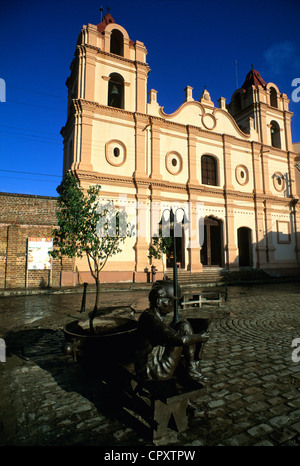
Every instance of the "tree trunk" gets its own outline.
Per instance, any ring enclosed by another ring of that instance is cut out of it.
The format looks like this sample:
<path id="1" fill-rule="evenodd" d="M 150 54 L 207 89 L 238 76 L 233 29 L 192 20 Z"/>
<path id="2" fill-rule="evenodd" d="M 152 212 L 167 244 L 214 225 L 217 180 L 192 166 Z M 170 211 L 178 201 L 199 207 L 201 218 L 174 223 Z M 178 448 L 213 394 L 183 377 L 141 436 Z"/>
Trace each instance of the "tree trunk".
<path id="1" fill-rule="evenodd" d="M 95 280 L 96 288 L 96 294 L 95 301 L 94 312 L 96 313 L 100 308 L 100 289 L 99 274 L 97 274 L 97 276 Z"/>
<path id="2" fill-rule="evenodd" d="M 89 320 L 90 334 L 94 334 L 94 330 L 93 321 L 97 314 L 98 309 L 99 311 L 100 295 L 100 291 L 99 274 L 97 274 L 97 275 L 95 278 L 96 292 L 95 303 L 93 311 L 89 314 Z"/>

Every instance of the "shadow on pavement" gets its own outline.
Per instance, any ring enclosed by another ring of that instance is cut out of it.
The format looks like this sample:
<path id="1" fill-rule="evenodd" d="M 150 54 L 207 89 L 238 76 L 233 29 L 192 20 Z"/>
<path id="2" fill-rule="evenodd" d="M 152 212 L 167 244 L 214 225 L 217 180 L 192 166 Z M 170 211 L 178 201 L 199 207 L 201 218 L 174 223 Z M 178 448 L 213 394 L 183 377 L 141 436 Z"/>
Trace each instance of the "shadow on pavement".
<path id="1" fill-rule="evenodd" d="M 32 362 L 50 374 L 54 379 L 59 387 L 65 391 L 67 400 L 68 392 L 75 391 L 84 398 L 83 403 L 87 400 L 93 403 L 98 412 L 111 421 L 116 421 L 122 424 L 124 428 L 129 427 L 141 438 L 147 441 L 151 439 L 151 410 L 149 405 L 139 397 L 133 394 L 129 374 L 120 367 L 113 370 L 105 364 L 105 355 L 99 355 L 99 366 L 92 369 L 82 367 L 79 363 L 73 361 L 71 357 L 64 355 L 62 351 L 64 336 L 62 330 L 39 329 L 12 331 L 6 334 L 5 339 L 8 359 L 13 354 L 26 361 Z M 36 375 L 35 386 L 40 385 L 41 394 L 43 392 L 43 383 L 38 381 L 38 371 Z M 30 391 L 30 386 L 26 386 L 26 390 Z M 87 430 L 87 439 L 90 434 Z"/>

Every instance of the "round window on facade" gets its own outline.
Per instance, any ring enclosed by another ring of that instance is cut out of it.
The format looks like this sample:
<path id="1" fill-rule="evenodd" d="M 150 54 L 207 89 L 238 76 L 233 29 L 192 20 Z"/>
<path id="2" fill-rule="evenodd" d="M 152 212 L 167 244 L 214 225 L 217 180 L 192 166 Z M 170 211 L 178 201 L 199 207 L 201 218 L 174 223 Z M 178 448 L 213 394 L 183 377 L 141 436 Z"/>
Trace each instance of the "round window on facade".
<path id="1" fill-rule="evenodd" d="M 112 140 L 107 143 L 106 142 L 105 151 L 105 156 L 107 161 L 110 165 L 117 166 L 115 167 L 121 166 L 125 163 L 126 159 L 126 146 L 120 141 L 116 140 Z"/>
<path id="2" fill-rule="evenodd" d="M 120 156 L 120 151 L 119 147 L 115 147 L 113 150 L 113 154 L 116 158 Z"/>
<path id="3" fill-rule="evenodd" d="M 241 185 L 245 185 L 248 183 L 249 179 L 249 173 L 247 167 L 243 165 L 238 165 L 236 168 L 235 173 L 237 182 Z"/>
<path id="4" fill-rule="evenodd" d="M 273 176 L 273 184 L 276 190 L 279 192 L 283 191 L 285 187 L 285 182 L 283 174 L 279 172 L 275 172 Z"/>
<path id="5" fill-rule="evenodd" d="M 182 170 L 182 158 L 180 154 L 176 152 L 169 152 L 166 156 L 166 167 L 169 173 L 173 175 L 178 175 Z"/>

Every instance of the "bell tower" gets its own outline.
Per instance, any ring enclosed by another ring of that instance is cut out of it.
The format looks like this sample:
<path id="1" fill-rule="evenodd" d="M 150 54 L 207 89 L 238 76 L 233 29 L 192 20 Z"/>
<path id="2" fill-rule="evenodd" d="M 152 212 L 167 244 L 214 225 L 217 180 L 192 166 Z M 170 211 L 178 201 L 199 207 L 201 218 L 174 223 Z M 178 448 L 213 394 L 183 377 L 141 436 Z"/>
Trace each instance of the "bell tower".
<path id="1" fill-rule="evenodd" d="M 99 171 L 100 159 L 104 155 L 106 142 L 103 135 L 107 129 L 107 134 L 112 134 L 113 120 L 128 120 L 128 115 L 138 113 L 145 114 L 147 103 L 147 79 L 149 68 L 146 62 L 147 51 L 143 43 L 139 41 L 132 41 L 127 32 L 122 26 L 116 23 L 111 14 L 107 13 L 98 25 L 89 24 L 83 27 L 78 37 L 75 55 L 70 67 L 71 72 L 66 82 L 68 90 L 68 100 L 67 123 L 62 129 L 61 133 L 64 138 L 64 158 L 63 173 L 69 170 L 90 172 Z M 105 117 L 110 119 L 110 129 L 105 128 L 105 124 L 100 128 L 99 123 Z M 125 141 L 120 141 L 118 149 Z M 113 139 L 119 139 L 116 134 Z M 103 145 L 103 152 L 99 149 Z M 80 178 L 80 173 L 76 175 Z"/>
<path id="2" fill-rule="evenodd" d="M 240 128 L 246 133 L 250 131 L 251 120 L 258 134 L 258 139 L 261 144 L 288 151 L 293 150 L 292 146 L 291 129 L 291 120 L 292 114 L 289 110 L 289 101 L 286 94 L 280 92 L 277 86 L 273 83 L 266 83 L 258 71 L 252 68 L 246 77 L 242 87 L 234 92 L 228 108 L 229 113 L 233 116 Z"/>

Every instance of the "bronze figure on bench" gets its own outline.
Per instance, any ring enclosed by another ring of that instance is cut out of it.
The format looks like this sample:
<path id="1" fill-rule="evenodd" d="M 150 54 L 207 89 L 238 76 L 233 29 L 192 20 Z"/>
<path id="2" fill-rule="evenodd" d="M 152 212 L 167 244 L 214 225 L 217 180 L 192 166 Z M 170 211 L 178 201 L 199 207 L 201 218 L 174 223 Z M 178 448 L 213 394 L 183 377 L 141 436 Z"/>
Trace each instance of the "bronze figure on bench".
<path id="1" fill-rule="evenodd" d="M 185 375 L 187 379 L 202 384 L 208 381 L 199 370 L 198 363 L 195 359 L 195 352 L 197 343 L 208 341 L 208 333 L 204 331 L 200 333 L 194 333 L 192 326 L 187 320 L 180 320 L 173 328 L 164 321 L 164 317 L 173 310 L 173 282 L 165 282 L 156 282 L 153 286 L 149 294 L 150 308 L 145 310 L 141 315 L 138 322 L 138 329 L 140 345 L 135 362 L 135 369 L 137 376 L 145 380 L 150 380 L 163 381 L 171 378 L 179 366 L 183 366 L 185 371 Z"/>

